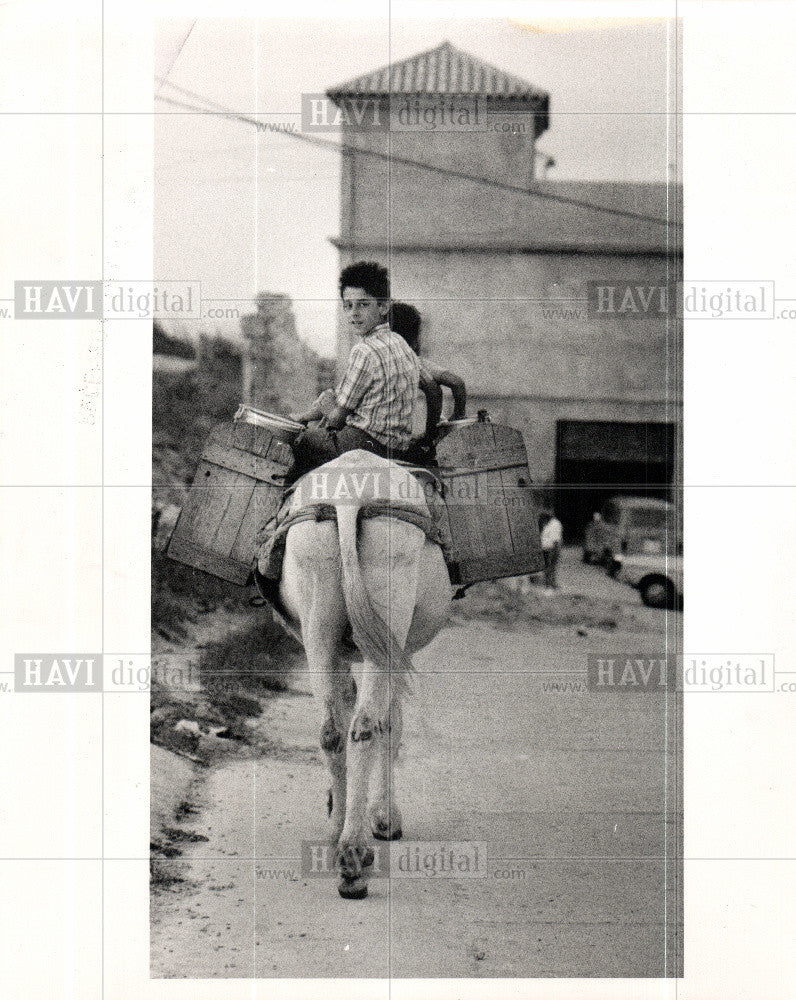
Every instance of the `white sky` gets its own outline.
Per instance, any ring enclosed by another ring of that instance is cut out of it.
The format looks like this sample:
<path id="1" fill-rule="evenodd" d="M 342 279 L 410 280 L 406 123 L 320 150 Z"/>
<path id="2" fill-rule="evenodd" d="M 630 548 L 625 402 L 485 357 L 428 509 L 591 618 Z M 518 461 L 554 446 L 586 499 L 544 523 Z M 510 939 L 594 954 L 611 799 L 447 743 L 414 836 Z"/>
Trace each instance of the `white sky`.
<path id="1" fill-rule="evenodd" d="M 600 30 L 559 30 L 538 32 L 499 18 L 488 20 L 300 20 L 200 19 L 174 62 L 191 21 L 160 21 L 155 43 L 155 69 L 174 83 L 243 113 L 268 114 L 267 121 L 300 123 L 300 93 L 325 91 L 331 86 L 436 45 L 445 40 L 551 93 L 551 128 L 541 137 L 538 147 L 557 159 L 550 180 L 666 181 L 667 173 L 665 113 L 667 106 L 667 36 L 665 23 L 607 25 Z M 327 239 L 339 232 L 339 155 L 287 137 L 216 117 L 182 114 L 156 101 L 155 134 L 155 277 L 164 280 L 200 280 L 204 298 L 249 299 L 258 291 L 284 292 L 293 298 L 300 335 L 319 352 L 330 355 L 334 352 L 337 252 Z M 236 334 L 238 322 L 208 321 L 206 328 Z M 165 86 L 160 92 L 179 98 Z"/>

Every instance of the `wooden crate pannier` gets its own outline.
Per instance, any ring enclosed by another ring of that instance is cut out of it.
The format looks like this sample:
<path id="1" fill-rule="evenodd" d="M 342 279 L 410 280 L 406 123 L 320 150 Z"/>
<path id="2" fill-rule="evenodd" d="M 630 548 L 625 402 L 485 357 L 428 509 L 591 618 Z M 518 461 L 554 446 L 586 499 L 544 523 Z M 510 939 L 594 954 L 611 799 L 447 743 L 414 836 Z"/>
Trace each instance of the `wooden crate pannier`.
<path id="1" fill-rule="evenodd" d="M 524 441 L 520 430 L 484 420 L 454 427 L 436 448 L 440 477 L 443 483 L 447 522 L 451 545 L 448 555 L 448 566 L 452 582 L 462 586 L 475 582 L 539 572 L 544 566 L 538 526 L 538 512 L 534 501 Z"/>
<path id="2" fill-rule="evenodd" d="M 257 550 L 257 535 L 265 522 L 276 513 L 284 493 L 284 479 L 294 462 L 291 445 L 276 437 L 273 429 L 248 422 L 244 419 L 216 426 L 204 446 L 200 463 L 167 549 L 167 555 L 177 561 L 240 585 L 247 584 Z"/>

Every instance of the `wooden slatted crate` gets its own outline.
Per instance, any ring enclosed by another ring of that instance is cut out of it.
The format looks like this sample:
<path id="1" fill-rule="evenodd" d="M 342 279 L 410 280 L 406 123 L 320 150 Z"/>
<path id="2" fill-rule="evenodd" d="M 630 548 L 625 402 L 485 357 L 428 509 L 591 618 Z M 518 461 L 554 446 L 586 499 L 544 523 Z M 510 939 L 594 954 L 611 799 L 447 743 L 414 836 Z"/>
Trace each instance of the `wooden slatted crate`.
<path id="1" fill-rule="evenodd" d="M 538 526 L 538 514 L 532 491 L 525 446 L 521 431 L 486 420 L 454 427 L 436 448 L 440 477 L 444 485 L 447 526 L 452 544 L 448 556 L 448 566 L 452 581 L 462 586 L 475 582 L 539 572 L 544 565 Z"/>
<path id="2" fill-rule="evenodd" d="M 249 578 L 257 548 L 257 535 L 265 522 L 276 513 L 284 492 L 284 479 L 294 462 L 290 445 L 274 436 L 271 430 L 245 422 L 230 422 L 215 427 L 205 444 L 198 469 L 168 546 L 167 555 L 177 561 L 240 585 L 245 585 Z"/>

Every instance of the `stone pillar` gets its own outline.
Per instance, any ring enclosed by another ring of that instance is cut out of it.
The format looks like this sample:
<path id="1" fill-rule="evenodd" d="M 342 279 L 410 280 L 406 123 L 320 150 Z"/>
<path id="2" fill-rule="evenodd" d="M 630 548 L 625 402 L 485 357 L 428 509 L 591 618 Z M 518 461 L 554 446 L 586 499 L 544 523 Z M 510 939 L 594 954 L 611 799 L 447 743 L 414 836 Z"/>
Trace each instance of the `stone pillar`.
<path id="1" fill-rule="evenodd" d="M 242 317 L 241 324 L 245 345 L 242 369 L 242 399 L 255 408 L 284 415 L 291 410 L 306 408 L 315 396 L 317 381 L 317 360 L 314 354 L 298 337 L 290 298 L 286 295 L 261 293 L 257 298 L 257 312 Z"/>

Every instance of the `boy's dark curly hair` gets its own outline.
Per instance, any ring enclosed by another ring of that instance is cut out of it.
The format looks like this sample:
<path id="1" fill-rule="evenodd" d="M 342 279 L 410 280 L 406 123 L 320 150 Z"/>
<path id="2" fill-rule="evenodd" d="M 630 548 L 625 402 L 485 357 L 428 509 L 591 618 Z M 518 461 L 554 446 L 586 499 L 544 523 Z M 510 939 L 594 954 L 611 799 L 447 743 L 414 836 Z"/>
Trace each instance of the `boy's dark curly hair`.
<path id="1" fill-rule="evenodd" d="M 421 316 L 417 309 L 410 304 L 401 302 L 393 302 L 390 307 L 389 318 L 390 329 L 402 336 L 412 350 L 419 354 L 420 346 L 420 340 Z"/>
<path id="2" fill-rule="evenodd" d="M 339 290 L 342 298 L 345 288 L 361 288 L 378 300 L 387 300 L 390 296 L 390 285 L 389 274 L 386 268 L 375 262 L 367 262 L 361 261 L 348 266 L 341 271 L 339 282 Z"/>

